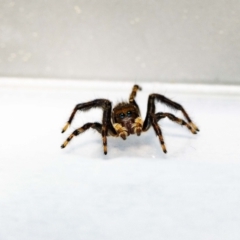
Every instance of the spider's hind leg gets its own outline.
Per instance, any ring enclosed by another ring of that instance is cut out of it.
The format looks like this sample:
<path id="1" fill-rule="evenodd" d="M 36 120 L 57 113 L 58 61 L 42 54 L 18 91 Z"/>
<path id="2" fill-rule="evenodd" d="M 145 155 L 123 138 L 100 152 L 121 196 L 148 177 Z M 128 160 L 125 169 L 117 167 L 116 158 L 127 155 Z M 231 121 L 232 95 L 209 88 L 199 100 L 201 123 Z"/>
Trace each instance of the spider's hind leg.
<path id="1" fill-rule="evenodd" d="M 172 114 L 171 113 L 167 113 L 159 112 L 160 113 L 156 113 L 155 115 L 157 119 L 157 121 L 158 121 L 163 118 L 167 117 L 172 121 L 178 123 L 179 125 L 186 126 L 193 134 L 197 134 L 197 130 L 188 123 L 186 122 L 182 119 L 178 118 Z"/>
<path id="2" fill-rule="evenodd" d="M 132 91 L 129 97 L 129 103 L 131 103 L 137 107 L 139 114 L 140 112 L 139 107 L 135 100 L 136 95 L 138 90 L 140 90 L 141 92 L 142 88 L 138 85 L 134 85 L 132 89 Z"/>
<path id="3" fill-rule="evenodd" d="M 134 85 L 132 89 L 132 91 L 129 98 L 129 102 L 135 101 L 134 100 L 134 99 L 136 96 L 136 94 L 138 90 L 142 90 L 142 88 L 138 85 Z"/>
<path id="4" fill-rule="evenodd" d="M 139 90 L 141 91 L 143 89 L 138 85 L 134 85 L 132 89 L 132 91 L 129 97 L 129 103 L 133 104 L 136 107 L 138 116 L 135 120 L 134 125 L 133 123 L 134 133 L 136 133 L 138 137 L 139 136 L 141 135 L 143 125 L 143 121 L 140 115 L 141 115 L 139 107 L 136 101 L 135 100 L 136 95 Z"/>

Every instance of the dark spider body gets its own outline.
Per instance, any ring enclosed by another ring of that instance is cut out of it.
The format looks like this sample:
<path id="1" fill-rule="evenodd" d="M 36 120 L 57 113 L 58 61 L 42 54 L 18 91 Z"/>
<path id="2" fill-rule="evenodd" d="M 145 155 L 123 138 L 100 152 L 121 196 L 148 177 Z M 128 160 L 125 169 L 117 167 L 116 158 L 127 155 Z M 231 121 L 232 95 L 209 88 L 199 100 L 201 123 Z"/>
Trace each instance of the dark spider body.
<path id="1" fill-rule="evenodd" d="M 127 135 L 134 134 L 135 134 L 134 129 L 135 120 L 139 117 L 140 117 L 140 113 L 139 110 L 134 104 L 123 102 L 124 103 L 119 103 L 114 109 L 113 107 L 112 118 L 114 124 L 116 124 L 117 123 L 122 125 L 122 127 L 126 128 L 127 132 Z"/>
<path id="2" fill-rule="evenodd" d="M 69 142 L 73 137 L 78 135 L 90 128 L 96 129 L 102 136 L 104 150 L 104 154 L 107 154 L 107 136 L 111 136 L 120 137 L 125 140 L 130 134 L 136 134 L 140 137 L 141 132 L 145 132 L 152 126 L 155 132 L 158 137 L 164 153 L 167 152 L 163 138 L 160 126 L 158 124 L 159 120 L 166 117 L 170 119 L 170 120 L 188 128 L 195 135 L 199 130 L 195 124 L 191 120 L 189 116 L 182 106 L 178 103 L 174 102 L 162 95 L 158 94 L 153 94 L 149 95 L 148 102 L 147 113 L 144 122 L 141 117 L 140 111 L 138 105 L 135 100 L 136 94 L 138 90 L 141 90 L 141 87 L 137 85 L 134 85 L 131 93 L 129 98 L 129 102 L 124 102 L 117 104 L 112 110 L 112 104 L 109 100 L 105 99 L 97 99 L 89 102 L 77 104 L 74 109 L 68 121 L 64 127 L 61 133 L 65 132 L 68 127 L 71 123 L 74 117 L 77 110 L 87 111 L 95 107 L 99 107 L 103 109 L 102 123 L 97 122 L 84 124 L 81 128 L 76 129 L 66 140 L 61 147 L 64 148 Z M 183 114 L 187 121 L 187 122 L 182 119 L 178 118 L 170 113 L 165 113 L 161 112 L 155 113 L 155 103 L 157 101 L 162 103 L 176 110 L 180 110 Z"/>

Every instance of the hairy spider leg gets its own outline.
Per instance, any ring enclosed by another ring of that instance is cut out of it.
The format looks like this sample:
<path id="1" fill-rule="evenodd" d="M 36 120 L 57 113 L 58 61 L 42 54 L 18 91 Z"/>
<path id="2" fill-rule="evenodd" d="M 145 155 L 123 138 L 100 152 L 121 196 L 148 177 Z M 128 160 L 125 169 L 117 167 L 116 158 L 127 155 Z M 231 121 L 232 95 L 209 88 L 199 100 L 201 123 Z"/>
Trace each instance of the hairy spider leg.
<path id="1" fill-rule="evenodd" d="M 77 104 L 74 109 L 69 119 L 62 132 L 64 132 L 71 123 L 75 115 L 77 110 L 86 111 L 92 109 L 90 108 L 94 108 L 99 107 L 103 109 L 102 126 L 101 131 L 103 144 L 104 152 L 105 156 L 107 153 L 107 139 L 108 129 L 114 136 L 117 135 L 117 134 L 112 124 L 111 119 L 112 105 L 110 101 L 106 99 L 97 99 L 89 102 Z M 74 136 L 73 134 L 72 138 Z"/>
<path id="2" fill-rule="evenodd" d="M 147 113 L 146 117 L 144 121 L 143 127 L 143 131 L 147 131 L 150 128 L 151 124 L 151 119 L 150 115 L 155 113 L 155 100 L 156 100 L 176 110 L 180 110 L 183 114 L 184 116 L 187 120 L 189 124 L 195 131 L 199 131 L 198 127 L 194 124 L 185 110 L 181 105 L 169 99 L 162 95 L 158 94 L 152 94 L 150 95 L 149 95 L 147 111 Z"/>
<path id="3" fill-rule="evenodd" d="M 132 89 L 132 91 L 129 97 L 129 103 L 130 103 L 134 104 L 137 108 L 140 114 L 140 112 L 139 107 L 135 100 L 136 95 L 138 90 L 140 90 L 141 92 L 142 88 L 138 85 L 134 85 Z"/>
<path id="4" fill-rule="evenodd" d="M 155 115 L 157 119 L 157 121 L 158 121 L 163 118 L 167 117 L 172 121 L 177 123 L 183 126 L 186 126 L 193 134 L 197 134 L 197 132 L 195 128 L 194 128 L 189 124 L 182 119 L 178 118 L 172 114 L 171 113 L 167 113 L 159 112 L 160 113 L 156 113 Z"/>
<path id="5" fill-rule="evenodd" d="M 138 90 L 140 90 L 141 92 L 142 88 L 138 85 L 134 85 L 132 89 L 132 91 L 129 97 L 129 103 L 133 104 L 134 105 L 135 105 L 138 110 L 140 116 L 140 112 L 139 107 L 135 100 L 136 95 Z M 135 119 L 135 122 L 133 126 L 134 126 L 134 132 L 138 135 L 136 136 L 140 136 L 142 131 L 143 122 L 141 118 L 142 117 L 139 117 Z"/>
<path id="6" fill-rule="evenodd" d="M 77 129 L 73 131 L 71 135 L 69 135 L 69 136 L 61 146 L 61 148 L 65 148 L 70 141 L 71 141 L 74 136 L 77 136 L 82 133 L 89 129 L 90 127 L 97 130 L 100 134 L 102 130 L 102 124 L 96 122 L 94 123 L 87 123 L 82 126 L 82 127 Z"/>
<path id="7" fill-rule="evenodd" d="M 150 120 L 154 130 L 159 139 L 162 149 L 164 153 L 168 153 L 167 152 L 165 144 L 162 133 L 161 129 L 157 122 L 157 119 L 155 114 L 150 114 Z"/>
<path id="8" fill-rule="evenodd" d="M 191 131 L 194 132 L 199 131 L 199 130 L 195 124 L 193 124 L 189 116 L 182 106 L 176 102 L 172 101 L 164 96 L 159 94 L 151 94 L 148 99 L 147 114 L 143 124 L 143 131 L 147 131 L 152 125 L 158 137 L 161 144 L 162 148 L 165 153 L 167 152 L 166 149 L 163 138 L 161 130 L 158 124 L 157 123 L 160 119 L 167 116 L 171 120 L 183 125 L 184 125 L 185 122 L 171 114 L 171 115 L 168 114 L 164 115 L 160 113 L 155 114 L 155 100 L 156 100 L 176 110 L 180 110 L 188 121 L 188 125 L 186 126 L 191 126 Z"/>
<path id="9" fill-rule="evenodd" d="M 74 136 L 78 136 L 80 134 L 84 132 L 90 128 L 92 128 L 96 130 L 101 134 L 102 130 L 102 124 L 98 123 L 99 122 L 96 122 L 92 123 L 88 123 L 84 124 L 81 128 L 79 128 L 73 131 L 71 135 L 69 135 L 69 136 L 61 146 L 61 148 L 65 148 L 70 141 L 71 141 Z M 109 128 L 107 136 L 115 136 L 115 135 Z"/>

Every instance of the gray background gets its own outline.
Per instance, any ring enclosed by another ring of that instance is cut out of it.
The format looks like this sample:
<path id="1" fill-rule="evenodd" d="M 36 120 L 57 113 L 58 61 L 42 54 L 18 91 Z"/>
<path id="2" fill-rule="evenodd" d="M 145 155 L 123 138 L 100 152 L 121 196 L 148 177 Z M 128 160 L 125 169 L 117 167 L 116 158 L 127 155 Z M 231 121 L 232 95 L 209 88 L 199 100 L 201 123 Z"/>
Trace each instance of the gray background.
<path id="1" fill-rule="evenodd" d="M 31 1 L 27 0 L 9 1 L 0 0 L 0 76 L 33 77 L 64 78 L 147 81 L 219 83 L 231 83 L 240 84 L 240 0 L 198 0 L 194 1 L 184 0 L 160 1 L 129 0 L 125 1 L 109 0 L 70 0 L 66 1 L 60 0 L 45 0 Z"/>

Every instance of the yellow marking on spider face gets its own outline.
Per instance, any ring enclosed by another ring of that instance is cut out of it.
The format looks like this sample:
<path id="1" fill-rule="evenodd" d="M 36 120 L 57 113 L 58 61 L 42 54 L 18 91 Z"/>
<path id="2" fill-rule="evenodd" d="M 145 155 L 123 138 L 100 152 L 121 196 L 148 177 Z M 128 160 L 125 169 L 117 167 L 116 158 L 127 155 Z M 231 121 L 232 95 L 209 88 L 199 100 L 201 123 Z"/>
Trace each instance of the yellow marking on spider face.
<path id="1" fill-rule="evenodd" d="M 64 127 L 63 126 L 62 133 L 66 131 L 70 124 L 69 125 L 68 121 Z"/>

